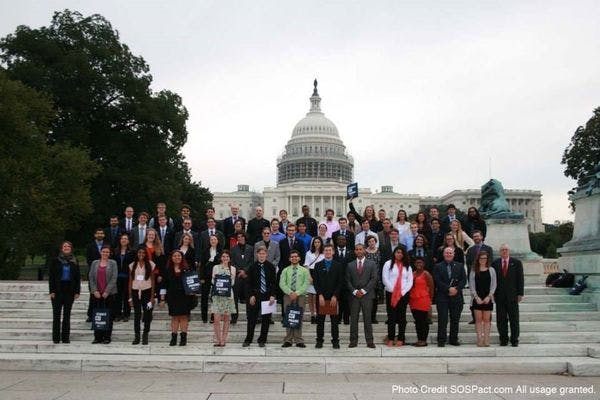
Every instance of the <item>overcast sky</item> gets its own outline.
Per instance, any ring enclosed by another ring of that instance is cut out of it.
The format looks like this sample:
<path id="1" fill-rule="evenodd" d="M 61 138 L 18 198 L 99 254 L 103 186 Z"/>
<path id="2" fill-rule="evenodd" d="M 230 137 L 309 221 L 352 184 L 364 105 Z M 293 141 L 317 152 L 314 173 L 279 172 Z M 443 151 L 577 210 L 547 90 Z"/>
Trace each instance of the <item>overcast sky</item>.
<path id="1" fill-rule="evenodd" d="M 313 78 L 318 77 L 323 111 L 336 125 L 355 162 L 355 181 L 374 190 L 392 184 L 396 192 L 440 196 L 454 189 L 478 188 L 489 179 L 489 157 L 493 176 L 510 189 L 535 189 L 543 191 L 543 221 L 571 219 L 566 193 L 575 183 L 564 177 L 561 156 L 577 126 L 584 124 L 600 104 L 600 2 L 596 1 L 402 1 L 47 1 L 21 1 L 0 4 L 0 36 L 5 36 L 21 24 L 37 27 L 49 24 L 53 11 L 65 8 L 104 15 L 120 33 L 121 40 L 149 63 L 156 90 L 167 88 L 180 94 L 190 114 L 188 123 L 189 137 L 184 150 L 195 178 L 214 191 L 233 191 L 240 182 L 258 191 L 276 184 L 276 159 L 291 136 L 293 126 L 308 112 Z"/>

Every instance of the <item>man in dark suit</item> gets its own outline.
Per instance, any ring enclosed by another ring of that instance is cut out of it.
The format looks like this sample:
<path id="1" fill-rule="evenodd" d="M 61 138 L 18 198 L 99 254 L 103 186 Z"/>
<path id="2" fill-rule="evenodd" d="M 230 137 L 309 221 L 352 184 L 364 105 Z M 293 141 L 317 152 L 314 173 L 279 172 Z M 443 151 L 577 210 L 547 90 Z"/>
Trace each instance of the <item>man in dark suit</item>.
<path id="1" fill-rule="evenodd" d="M 334 249 L 333 245 L 329 244 L 324 247 L 324 259 L 316 264 L 313 271 L 313 284 L 316 292 L 317 300 L 317 329 L 316 348 L 322 348 L 324 339 L 324 328 L 326 315 L 320 313 L 319 308 L 325 305 L 325 301 L 329 301 L 332 308 L 338 307 L 341 290 L 345 283 L 345 279 L 344 268 L 342 264 L 334 260 Z M 332 343 L 334 349 L 339 349 L 339 329 L 338 322 L 339 314 L 330 314 Z"/>
<path id="2" fill-rule="evenodd" d="M 289 263 L 289 258 L 291 250 L 297 250 L 301 255 L 301 263 L 304 264 L 304 255 L 305 255 L 303 243 L 295 237 L 296 232 L 296 228 L 295 224 L 290 223 L 287 227 L 286 232 L 286 237 L 279 242 L 280 254 L 279 271 L 286 267 Z"/>
<path id="3" fill-rule="evenodd" d="M 208 220 L 212 218 L 213 219 L 215 220 L 215 226 L 218 231 L 223 232 L 222 221 L 218 221 L 215 216 L 215 211 L 214 207 L 211 206 L 206 209 L 205 215 L 205 219 L 202 221 L 197 225 L 197 229 L 194 229 L 194 223 L 192 226 L 192 230 L 194 230 L 200 233 L 208 229 Z"/>
<path id="4" fill-rule="evenodd" d="M 448 315 L 450 315 L 450 327 L 449 344 L 456 346 L 460 345 L 458 338 L 460 317 L 462 312 L 464 301 L 462 292 L 466 282 L 466 276 L 463 264 L 454 261 L 454 249 L 449 247 L 444 249 L 443 254 L 443 261 L 435 265 L 434 270 L 434 278 L 436 289 L 436 303 L 438 315 L 438 335 L 437 337 L 438 347 L 444 347 L 447 339 L 447 333 Z"/>
<path id="5" fill-rule="evenodd" d="M 341 217 L 338 221 L 341 229 L 337 231 L 332 234 L 332 243 L 337 246 L 337 238 L 340 234 L 346 238 L 346 244 L 352 252 L 354 248 L 354 243 L 355 237 L 354 233 L 348 229 L 348 221 L 346 217 Z"/>
<path id="6" fill-rule="evenodd" d="M 104 231 L 106 240 L 110 243 L 111 248 L 116 248 L 119 242 L 119 238 L 122 232 L 119 222 L 118 216 L 112 215 L 109 221 L 109 226 Z"/>
<path id="7" fill-rule="evenodd" d="M 259 247 L 256 253 L 257 260 L 248 268 L 247 275 L 247 288 L 248 294 L 246 302 L 247 328 L 247 334 L 242 347 L 248 347 L 252 342 L 254 336 L 254 332 L 257 320 L 261 313 L 261 301 L 268 301 L 272 305 L 276 300 L 276 288 L 278 285 L 276 278 L 275 266 L 267 261 L 267 250 L 263 247 Z M 261 332 L 257 341 L 260 348 L 264 346 L 267 341 L 267 337 L 272 314 L 264 314 L 262 317 Z"/>
<path id="8" fill-rule="evenodd" d="M 508 245 L 504 244 L 500 248 L 500 258 L 493 261 L 492 266 L 495 269 L 497 277 L 497 286 L 494 297 L 496 303 L 497 327 L 499 334 L 501 346 L 506 346 L 509 340 L 508 325 L 510 320 L 510 342 L 513 347 L 517 347 L 519 339 L 519 304 L 522 300 L 524 295 L 524 279 L 523 266 L 521 261 L 510 256 L 510 251 Z"/>
<path id="9" fill-rule="evenodd" d="M 383 230 L 377 233 L 380 247 L 382 243 L 385 244 L 389 245 L 390 241 L 390 235 L 392 227 L 392 223 L 390 219 L 386 218 L 382 221 L 381 219 Z"/>
<path id="10" fill-rule="evenodd" d="M 299 218 L 296 222 L 296 226 L 297 225 L 302 222 L 306 225 L 307 233 L 314 237 L 318 235 L 318 228 L 316 220 L 310 216 L 310 209 L 307 205 L 303 205 L 302 208 L 303 217 Z"/>
<path id="11" fill-rule="evenodd" d="M 174 239 L 175 233 L 171 227 L 169 227 L 168 222 L 166 215 L 162 215 L 158 217 L 158 224 L 156 228 L 155 228 L 163 246 L 164 254 L 170 255 L 172 250 L 179 247 L 180 243 L 178 242 L 175 243 Z M 196 253 L 197 251 L 197 239 L 194 243 Z M 198 259 L 197 255 L 195 258 Z"/>
<path id="12" fill-rule="evenodd" d="M 446 212 L 447 214 L 443 219 L 441 222 L 441 230 L 442 230 L 444 234 L 450 232 L 450 224 L 454 219 L 458 220 L 461 224 L 462 226 L 463 222 L 456 214 L 457 209 L 454 204 L 449 204 L 446 208 Z"/>
<path id="13" fill-rule="evenodd" d="M 104 230 L 101 228 L 97 228 L 94 233 L 94 241 L 89 244 L 86 248 L 86 261 L 89 269 L 93 261 L 100 259 L 100 252 L 102 248 L 106 243 Z M 91 322 L 92 306 L 92 295 L 90 292 L 87 313 L 87 318 L 86 322 Z"/>
<path id="14" fill-rule="evenodd" d="M 373 339 L 372 322 L 371 312 L 378 279 L 378 267 L 376 263 L 365 258 L 365 249 L 363 244 L 356 244 L 355 249 L 356 260 L 349 263 L 346 270 L 346 284 L 351 296 L 350 307 L 350 348 L 356 347 L 358 340 L 358 324 L 359 314 L 362 309 L 365 337 L 368 348 L 376 348 Z"/>
<path id="15" fill-rule="evenodd" d="M 176 217 L 173 218 L 173 230 L 174 232 L 178 232 L 182 230 L 183 228 L 183 221 L 187 218 L 191 218 L 191 208 L 188 204 L 183 204 L 180 210 L 180 216 Z M 192 226 L 192 230 L 197 232 L 197 227 L 193 222 Z"/>
<path id="16" fill-rule="evenodd" d="M 256 243 L 262 240 L 262 232 L 264 228 L 270 228 L 270 222 L 263 217 L 263 211 L 262 207 L 255 207 L 255 217 L 248 222 L 247 232 L 248 238 L 248 244 L 253 246 Z"/>
<path id="17" fill-rule="evenodd" d="M 389 235 L 389 239 L 387 243 L 380 242 L 379 247 L 380 254 L 381 258 L 381 262 L 382 266 L 388 260 L 392 259 L 393 253 L 396 247 L 401 246 L 406 250 L 405 246 L 400 242 L 400 236 L 399 232 L 397 228 L 391 228 Z"/>
<path id="18" fill-rule="evenodd" d="M 347 267 L 350 262 L 355 259 L 354 250 L 348 247 L 346 237 L 345 235 L 340 235 L 336 237 L 336 243 L 334 259 L 341 264 L 345 276 Z M 344 284 L 341 289 L 339 299 L 338 297 L 339 305 L 339 312 L 338 325 L 342 320 L 345 325 L 349 325 L 350 321 L 350 294 L 347 289 L 347 285 Z"/>
<path id="19" fill-rule="evenodd" d="M 288 211 L 283 209 L 279 211 L 280 220 L 279 223 L 279 231 L 284 234 L 287 232 L 287 227 L 291 222 L 288 218 Z"/>
<path id="20" fill-rule="evenodd" d="M 127 206 L 124 211 L 124 217 L 122 221 L 121 222 L 121 231 L 126 233 L 131 236 L 132 229 L 134 228 L 135 224 L 133 217 L 134 213 L 134 211 L 133 207 L 129 206 Z"/>
<path id="21" fill-rule="evenodd" d="M 223 222 L 223 233 L 227 239 L 228 238 L 235 233 L 235 224 L 237 220 L 241 221 L 242 225 L 242 230 L 246 230 L 246 220 L 239 215 L 239 207 L 233 204 L 230 209 L 231 209 L 231 216 L 224 219 Z"/>
<path id="22" fill-rule="evenodd" d="M 225 245 L 225 237 L 223 233 L 216 228 L 217 224 L 215 218 L 209 218 L 206 223 L 207 225 L 207 229 L 201 232 L 199 236 L 199 242 L 200 254 L 203 254 L 210 246 L 209 240 L 211 235 L 216 235 L 220 245 L 223 249 Z"/>
<path id="23" fill-rule="evenodd" d="M 429 232 L 428 242 L 431 253 L 434 258 L 435 263 L 439 262 L 440 260 L 435 259 L 435 256 L 438 252 L 438 248 L 443 245 L 444 237 L 444 233 L 441 229 L 440 219 L 436 218 L 433 218 L 430 223 L 431 225 L 431 229 Z"/>
<path id="24" fill-rule="evenodd" d="M 242 303 L 246 299 L 247 281 L 247 270 L 253 262 L 254 254 L 253 247 L 246 244 L 246 234 L 243 232 L 237 232 L 236 237 L 237 245 L 230 249 L 231 255 L 231 261 L 237 270 L 237 274 L 234 286 L 234 300 L 236 308 L 236 313 L 231 315 L 231 323 L 237 323 L 239 313 L 238 308 L 239 299 L 242 299 Z"/>
<path id="25" fill-rule="evenodd" d="M 148 229 L 148 224 L 149 214 L 145 212 L 141 212 L 138 217 L 138 224 L 135 226 L 133 228 L 130 235 L 131 239 L 131 244 L 133 248 L 137 248 L 137 246 L 144 243 Z"/>
<path id="26" fill-rule="evenodd" d="M 469 247 L 466 253 L 467 275 L 469 274 L 472 266 L 476 260 L 480 252 L 483 251 L 487 252 L 490 260 L 493 260 L 493 249 L 489 246 L 482 242 L 484 238 L 482 232 L 478 230 L 474 230 L 472 238 L 475 244 Z"/>
<path id="27" fill-rule="evenodd" d="M 202 243 L 200 239 L 198 234 L 192 230 L 192 220 L 189 218 L 183 221 L 183 227 L 182 231 L 175 233 L 172 240 L 173 248 L 178 248 L 181 242 L 182 235 L 186 233 L 192 236 L 193 241 L 196 252 L 197 258 L 196 256 L 197 261 L 198 261 L 203 249 L 202 247 Z M 207 247 L 210 246 L 208 242 L 208 236 L 206 242 Z"/>

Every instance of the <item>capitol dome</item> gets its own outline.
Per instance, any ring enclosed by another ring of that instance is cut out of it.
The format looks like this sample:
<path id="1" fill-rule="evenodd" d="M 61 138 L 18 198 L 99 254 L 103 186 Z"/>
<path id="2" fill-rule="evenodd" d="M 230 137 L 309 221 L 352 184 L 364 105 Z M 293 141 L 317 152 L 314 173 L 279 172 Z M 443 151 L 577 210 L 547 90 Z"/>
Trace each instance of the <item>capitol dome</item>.
<path id="1" fill-rule="evenodd" d="M 285 151 L 277 161 L 278 172 L 277 177 L 277 184 L 297 182 L 333 182 L 350 183 L 353 178 L 353 159 L 346 151 L 346 147 L 340 138 L 338 130 L 334 123 L 325 116 L 320 107 L 321 99 L 317 90 L 317 82 L 315 78 L 313 94 L 310 98 L 311 108 L 304 118 L 297 123 L 292 132 L 292 137 L 285 147 Z"/>

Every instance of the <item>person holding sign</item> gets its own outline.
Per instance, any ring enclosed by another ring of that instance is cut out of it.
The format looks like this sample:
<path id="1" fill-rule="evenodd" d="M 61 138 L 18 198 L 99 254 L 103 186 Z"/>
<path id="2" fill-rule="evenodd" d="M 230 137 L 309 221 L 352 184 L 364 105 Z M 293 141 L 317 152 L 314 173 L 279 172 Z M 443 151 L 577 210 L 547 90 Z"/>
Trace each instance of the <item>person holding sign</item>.
<path id="1" fill-rule="evenodd" d="M 322 348 L 323 346 L 325 317 L 329 314 L 331 324 L 332 344 L 334 349 L 339 349 L 338 302 L 341 298 L 340 294 L 345 283 L 344 267 L 340 262 L 333 260 L 334 252 L 334 246 L 328 243 L 324 248 L 324 257 L 321 261 L 317 262 L 312 273 L 314 287 L 318 298 L 317 305 L 317 331 L 316 348 Z"/>
<path id="2" fill-rule="evenodd" d="M 100 259 L 92 262 L 89 273 L 89 285 L 92 296 L 94 339 L 92 343 L 96 344 L 100 343 L 107 344 L 111 343 L 112 325 L 112 313 L 110 312 L 114 297 L 117 293 L 117 284 L 118 268 L 116 262 L 110 258 L 111 250 L 108 245 L 104 245 L 100 252 Z"/>
<path id="3" fill-rule="evenodd" d="M 275 268 L 267 259 L 267 249 L 264 247 L 259 247 L 256 252 L 257 260 L 253 264 L 249 266 L 246 272 L 247 276 L 247 290 L 248 296 L 246 302 L 247 328 L 247 334 L 242 347 L 247 347 L 252 343 L 258 316 L 262 314 L 262 319 L 260 336 L 257 340 L 259 347 L 264 347 L 266 342 L 272 313 L 263 314 L 262 309 L 265 302 L 269 306 L 275 305 L 276 297 L 276 288 L 277 282 Z"/>
<path id="4" fill-rule="evenodd" d="M 136 261 L 129 265 L 130 272 L 129 301 L 134 310 L 134 331 L 135 337 L 132 344 L 137 346 L 140 342 L 140 322 L 143 317 L 144 324 L 142 344 L 147 346 L 150 327 L 152 319 L 152 312 L 155 301 L 155 287 L 154 274 L 155 264 L 148 259 L 146 248 L 144 245 L 140 245 L 136 253 Z"/>
<path id="5" fill-rule="evenodd" d="M 187 273 L 191 271 L 182 250 L 174 250 L 171 255 L 167 263 L 167 270 L 165 276 L 165 280 L 166 294 L 161 294 L 161 308 L 164 308 L 165 301 L 168 305 L 168 312 L 171 317 L 171 337 L 170 346 L 175 346 L 177 343 L 177 332 L 180 331 L 180 346 L 185 346 L 187 343 L 187 336 L 189 321 L 189 315 L 193 307 L 195 301 L 197 305 L 194 292 L 188 293 L 193 288 L 194 283 L 199 290 L 199 279 L 194 280 L 192 276 L 191 283 L 187 282 Z M 197 273 L 194 277 L 198 278 Z"/>
<path id="6" fill-rule="evenodd" d="M 236 268 L 231 265 L 231 256 L 229 250 L 222 250 L 220 264 L 214 266 L 212 273 L 212 283 L 213 287 L 210 311 L 214 316 L 214 319 L 215 347 L 224 347 L 226 343 L 230 326 L 230 316 L 236 312 L 234 298 L 232 289 L 235 283 L 236 273 Z M 221 320 L 223 320 L 223 325 L 221 329 Z"/>
<path id="7" fill-rule="evenodd" d="M 282 347 L 291 347 L 294 341 L 297 347 L 306 348 L 302 334 L 302 325 L 303 310 L 310 277 L 309 270 L 300 265 L 301 258 L 300 253 L 296 250 L 290 251 L 290 260 L 291 264 L 282 271 L 279 286 L 284 293 L 283 302 L 283 306 L 285 313 L 286 334 Z"/>

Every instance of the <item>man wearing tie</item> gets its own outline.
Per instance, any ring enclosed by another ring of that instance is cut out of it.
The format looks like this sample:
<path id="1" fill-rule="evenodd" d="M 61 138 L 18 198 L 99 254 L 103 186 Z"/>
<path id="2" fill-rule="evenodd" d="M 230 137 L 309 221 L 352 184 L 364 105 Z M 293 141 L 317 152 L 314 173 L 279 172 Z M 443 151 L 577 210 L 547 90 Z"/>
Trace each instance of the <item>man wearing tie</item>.
<path id="1" fill-rule="evenodd" d="M 241 221 L 242 225 L 242 230 L 246 230 L 246 223 L 245 219 L 239 216 L 239 207 L 235 205 L 231 205 L 231 216 L 227 218 L 223 221 L 223 233 L 227 239 L 228 238 L 235 233 L 235 224 L 237 220 Z"/>
<path id="2" fill-rule="evenodd" d="M 174 243 L 174 233 L 172 229 L 168 225 L 168 221 L 166 215 L 162 215 L 158 217 L 158 225 L 156 228 L 158 234 L 164 250 L 164 254 L 170 255 L 175 246 L 179 248 L 180 242 Z M 196 243 L 194 243 L 195 249 L 197 250 Z M 191 269 L 194 266 L 190 266 Z M 194 258 L 197 259 L 197 257 Z"/>
<path id="3" fill-rule="evenodd" d="M 119 221 L 118 216 L 112 215 L 110 218 L 109 227 L 105 229 L 105 236 L 107 240 L 110 244 L 111 248 L 116 248 L 118 244 L 119 238 L 122 232 L 121 228 L 119 225 Z"/>
<path id="4" fill-rule="evenodd" d="M 519 304 L 522 300 L 524 295 L 524 276 L 522 262 L 516 258 L 510 257 L 510 251 L 507 243 L 500 246 L 500 258 L 493 261 L 492 266 L 496 271 L 497 279 L 497 287 L 495 293 L 494 299 L 497 309 L 496 313 L 497 317 L 497 327 L 500 339 L 500 346 L 507 346 L 509 340 L 508 327 L 510 321 L 510 342 L 513 347 L 517 347 L 519 339 Z"/>
<path id="5" fill-rule="evenodd" d="M 438 315 L 438 335 L 437 337 L 438 347 L 444 347 L 447 340 L 447 334 L 448 314 L 450 317 L 450 334 L 448 342 L 455 347 L 460 345 L 458 338 L 460 317 L 462 312 L 464 301 L 462 292 L 466 282 L 466 276 L 463 264 L 454 261 L 454 248 L 448 247 L 443 250 L 443 261 L 435 265 L 434 270 L 434 278 L 436 289 L 436 303 Z"/>
<path id="6" fill-rule="evenodd" d="M 125 218 L 122 220 L 121 227 L 124 232 L 131 236 L 132 230 L 135 224 L 134 223 L 133 218 L 134 210 L 131 206 L 127 206 L 124 212 Z"/>
<path id="7" fill-rule="evenodd" d="M 306 295 L 309 283 L 310 276 L 307 268 L 300 265 L 300 255 L 298 251 L 292 250 L 290 254 L 290 265 L 283 270 L 279 283 L 280 289 L 284 292 L 283 305 L 283 309 L 287 311 L 287 307 L 292 303 L 296 303 L 302 308 L 304 307 Z M 302 334 L 302 325 L 297 328 L 286 328 L 286 334 L 282 347 L 291 347 L 294 341 L 297 347 L 306 348 Z"/>
<path id="8" fill-rule="evenodd" d="M 334 253 L 334 249 L 333 245 L 329 244 L 324 246 L 324 259 L 316 264 L 313 271 L 313 282 L 318 299 L 317 304 L 317 331 L 316 348 L 322 348 L 324 339 L 324 328 L 326 315 L 321 313 L 320 308 L 325 306 L 325 301 L 330 302 L 331 308 L 338 308 L 341 290 L 345 283 L 345 278 L 343 265 L 333 259 Z M 338 323 L 339 313 L 334 314 L 330 314 L 331 325 L 332 343 L 334 349 L 339 349 L 339 330 Z"/>
<path id="9" fill-rule="evenodd" d="M 261 315 L 261 302 L 265 301 L 269 301 L 269 305 L 273 305 L 275 301 L 277 282 L 276 278 L 275 267 L 267 261 L 267 251 L 265 247 L 259 247 L 257 251 L 257 261 L 250 265 L 247 272 L 247 284 L 248 294 L 246 302 L 247 328 L 247 334 L 242 347 L 247 347 L 252 343 L 255 328 L 259 315 Z M 264 347 L 267 341 L 267 337 L 272 314 L 264 314 L 262 317 L 261 332 L 257 341 L 259 347 Z"/>
<path id="10" fill-rule="evenodd" d="M 376 263 L 365 258 L 365 249 L 363 244 L 356 244 L 355 249 L 356 260 L 349 263 L 346 272 L 346 284 L 351 296 L 350 307 L 350 348 L 356 347 L 358 342 L 358 321 L 361 310 L 363 315 L 365 339 L 369 348 L 376 348 L 373 339 L 372 322 L 371 312 L 378 279 L 378 267 Z"/>
<path id="11" fill-rule="evenodd" d="M 148 229 L 147 223 L 149 218 L 149 214 L 143 211 L 138 217 L 138 223 L 132 230 L 132 246 L 136 247 L 144 243 Z"/>
<path id="12" fill-rule="evenodd" d="M 445 234 L 451 231 L 450 226 L 450 225 L 453 220 L 458 220 L 463 226 L 463 222 L 456 214 L 456 208 L 454 204 L 449 204 L 446 209 L 447 215 L 443 220 L 441 225 L 441 229 L 443 232 Z"/>
<path id="13" fill-rule="evenodd" d="M 212 235 L 216 235 L 222 249 L 225 245 L 225 237 L 223 233 L 219 231 L 216 227 L 217 224 L 215 218 L 208 218 L 207 223 L 207 229 L 200 233 L 199 242 L 200 254 L 203 254 L 210 246 L 209 240 Z M 187 225 L 188 221 L 184 221 L 184 230 Z M 191 229 L 191 219 L 189 222 L 189 229 Z"/>
<path id="14" fill-rule="evenodd" d="M 348 229 L 348 221 L 346 217 L 341 217 L 338 221 L 340 227 L 338 231 L 334 232 L 332 236 L 332 243 L 337 245 L 337 237 L 341 235 L 346 238 L 346 244 L 351 251 L 354 248 L 355 234 Z"/>
<path id="15" fill-rule="evenodd" d="M 334 259 L 342 265 L 343 275 L 345 279 L 348 264 L 355 258 L 354 251 L 347 246 L 347 240 L 345 235 L 338 235 L 336 238 L 336 246 Z M 338 325 L 342 320 L 345 326 L 350 324 L 350 296 L 345 281 L 340 291 L 340 297 L 338 298 L 339 306 L 339 312 Z"/>

